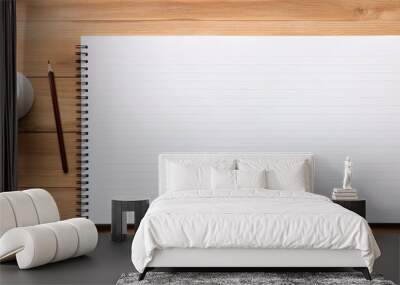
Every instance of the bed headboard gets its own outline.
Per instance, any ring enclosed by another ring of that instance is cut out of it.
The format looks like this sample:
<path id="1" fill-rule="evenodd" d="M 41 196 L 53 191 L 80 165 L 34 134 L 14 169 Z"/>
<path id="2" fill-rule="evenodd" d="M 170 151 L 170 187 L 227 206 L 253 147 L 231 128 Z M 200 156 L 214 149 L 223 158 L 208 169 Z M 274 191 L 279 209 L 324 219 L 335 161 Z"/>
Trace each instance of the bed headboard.
<path id="1" fill-rule="evenodd" d="M 303 159 L 308 162 L 308 166 L 309 170 L 307 179 L 310 187 L 310 192 L 314 192 L 314 174 L 315 170 L 313 154 L 311 153 L 277 153 L 273 152 L 269 153 L 268 152 L 256 153 L 247 153 L 233 152 L 231 153 L 219 152 L 217 153 L 167 153 L 159 155 L 159 195 L 165 193 L 167 188 L 167 162 L 170 160 L 185 159 L 189 159 L 193 160 L 198 159 L 230 159 L 235 160 L 249 158 L 263 158 L 280 159 L 278 158 L 287 159 Z"/>

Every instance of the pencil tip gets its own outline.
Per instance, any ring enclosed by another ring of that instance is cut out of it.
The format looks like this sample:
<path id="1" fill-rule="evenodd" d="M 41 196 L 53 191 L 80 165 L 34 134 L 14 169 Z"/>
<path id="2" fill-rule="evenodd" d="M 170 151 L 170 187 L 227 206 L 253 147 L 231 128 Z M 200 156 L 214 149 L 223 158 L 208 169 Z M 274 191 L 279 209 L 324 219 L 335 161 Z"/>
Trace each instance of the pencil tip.
<path id="1" fill-rule="evenodd" d="M 48 61 L 48 70 L 49 72 L 53 70 L 52 69 L 49 59 Z"/>

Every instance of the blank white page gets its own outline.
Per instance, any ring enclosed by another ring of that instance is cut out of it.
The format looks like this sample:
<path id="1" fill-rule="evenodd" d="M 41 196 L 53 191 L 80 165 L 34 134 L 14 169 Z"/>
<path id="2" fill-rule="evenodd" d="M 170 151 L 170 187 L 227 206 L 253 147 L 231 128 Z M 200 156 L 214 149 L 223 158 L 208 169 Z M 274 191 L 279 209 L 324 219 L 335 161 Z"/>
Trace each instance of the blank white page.
<path id="1" fill-rule="evenodd" d="M 86 36 L 81 39 L 83 45 L 88 45 L 89 163 L 89 217 L 97 223 L 110 223 L 112 195 L 149 195 L 154 198 L 158 191 L 157 157 L 162 152 L 314 152 L 316 160 L 315 193 L 331 196 L 332 188 L 341 186 L 343 175 L 343 162 L 347 154 L 353 158 L 353 187 L 357 188 L 361 197 L 367 199 L 368 222 L 400 223 L 400 134 L 400 37 L 386 36 L 351 37 L 347 36 L 330 37 L 326 36 L 289 37 L 203 36 Z"/>

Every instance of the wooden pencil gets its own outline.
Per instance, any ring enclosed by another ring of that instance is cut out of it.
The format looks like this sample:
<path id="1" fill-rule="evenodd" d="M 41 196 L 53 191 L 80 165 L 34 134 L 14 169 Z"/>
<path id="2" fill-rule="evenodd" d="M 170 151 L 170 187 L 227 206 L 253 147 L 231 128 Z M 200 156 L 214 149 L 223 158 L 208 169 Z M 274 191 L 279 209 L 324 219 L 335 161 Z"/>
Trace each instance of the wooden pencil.
<path id="1" fill-rule="evenodd" d="M 48 76 L 53 107 L 53 111 L 55 120 L 59 149 L 61 159 L 62 167 L 64 173 L 68 173 L 68 164 L 65 147 L 63 133 L 61 118 L 59 107 L 57 91 L 54 72 L 51 66 L 50 61 L 48 61 Z"/>

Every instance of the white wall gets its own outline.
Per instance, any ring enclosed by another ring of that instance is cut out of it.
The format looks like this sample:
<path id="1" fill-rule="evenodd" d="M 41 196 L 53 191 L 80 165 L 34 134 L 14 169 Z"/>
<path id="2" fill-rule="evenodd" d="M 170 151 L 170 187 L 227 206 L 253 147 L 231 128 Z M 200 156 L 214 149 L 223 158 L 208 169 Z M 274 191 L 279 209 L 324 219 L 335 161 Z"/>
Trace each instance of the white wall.
<path id="1" fill-rule="evenodd" d="M 352 156 L 354 163 L 354 185 L 367 201 L 367 215 L 370 222 L 400 222 L 400 134 L 400 37 L 84 37 L 82 42 L 89 45 L 90 162 L 91 216 L 98 222 L 109 222 L 109 204 L 113 193 L 124 192 L 157 194 L 157 155 L 162 152 L 226 151 L 299 152 L 311 151 L 317 155 L 316 192 L 329 196 L 333 187 L 341 185 L 343 162 L 346 155 Z"/>

